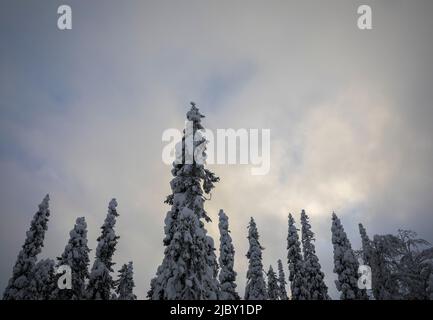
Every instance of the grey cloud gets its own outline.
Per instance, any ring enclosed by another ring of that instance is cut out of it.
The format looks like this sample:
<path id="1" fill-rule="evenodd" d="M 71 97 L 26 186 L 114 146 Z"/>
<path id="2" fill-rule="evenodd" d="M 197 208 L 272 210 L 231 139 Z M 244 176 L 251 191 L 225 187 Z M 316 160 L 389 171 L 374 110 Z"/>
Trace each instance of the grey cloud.
<path id="1" fill-rule="evenodd" d="M 328 1 L 326 7 L 316 1 L 229 1 L 207 2 L 131 1 L 127 3 L 70 1 L 75 19 L 71 33 L 57 32 L 53 18 L 58 0 L 36 5 L 31 2 L 3 1 L 0 6 L 0 35 L 9 41 L 1 43 L 0 101 L 1 125 L 0 184 L 3 222 L 0 237 L 0 287 L 4 287 L 36 206 L 47 191 L 52 195 L 52 214 L 43 255 L 53 257 L 61 253 L 76 216 L 87 216 L 90 241 L 93 250 L 111 196 L 118 198 L 120 215 L 117 231 L 121 237 L 116 255 L 117 264 L 134 259 L 137 293 L 142 299 L 162 257 L 163 220 L 168 209 L 162 200 L 169 193 L 170 169 L 161 162 L 161 134 L 165 128 L 181 128 L 188 102 L 196 99 L 206 117 L 205 125 L 211 128 L 271 128 L 271 173 L 263 177 L 253 177 L 246 166 L 211 166 L 221 179 L 206 207 L 214 221 L 208 228 L 218 244 L 217 213 L 221 207 L 229 214 L 236 252 L 236 264 L 241 294 L 245 281 L 247 242 L 246 226 L 250 215 L 255 217 L 265 250 L 264 266 L 286 257 L 285 243 L 288 211 L 294 213 L 299 224 L 299 212 L 304 207 L 310 215 L 317 238 L 317 250 L 333 295 L 332 250 L 330 239 L 330 214 L 334 209 L 340 215 L 354 247 L 359 246 L 357 222 L 364 222 L 370 234 L 394 232 L 400 226 L 416 230 L 426 239 L 433 241 L 432 189 L 433 132 L 432 79 L 431 1 L 399 1 L 373 2 L 374 28 L 370 33 L 356 30 L 356 1 Z"/>

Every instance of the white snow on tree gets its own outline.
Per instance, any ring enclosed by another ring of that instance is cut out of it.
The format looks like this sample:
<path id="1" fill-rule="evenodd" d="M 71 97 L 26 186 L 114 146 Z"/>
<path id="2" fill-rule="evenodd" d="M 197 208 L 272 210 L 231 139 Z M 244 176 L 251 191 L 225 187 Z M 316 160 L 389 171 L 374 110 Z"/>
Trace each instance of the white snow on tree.
<path id="1" fill-rule="evenodd" d="M 115 283 L 116 286 L 117 300 L 136 300 L 137 298 L 133 291 L 135 286 L 133 278 L 133 263 L 129 262 L 128 264 L 124 264 L 120 270 L 119 269 L 119 274 L 118 279 Z"/>
<path id="2" fill-rule="evenodd" d="M 288 257 L 289 277 L 291 293 L 291 300 L 309 300 L 309 294 L 308 285 L 304 276 L 304 264 L 301 252 L 301 244 L 299 240 L 298 233 L 293 216 L 289 213 L 288 224 L 288 236 L 287 241 Z"/>
<path id="3" fill-rule="evenodd" d="M 151 282 L 151 288 L 148 294 L 149 299 L 161 300 L 193 300 L 218 299 L 218 281 L 216 277 L 218 270 L 212 239 L 208 236 L 202 219 L 209 223 L 211 221 L 204 209 L 205 194 L 209 194 L 214 187 L 214 183 L 219 181 L 218 177 L 204 167 L 204 161 L 197 161 L 197 156 L 205 160 L 206 156 L 205 150 L 207 141 L 202 134 L 204 130 L 200 120 L 204 117 L 194 103 L 191 103 L 191 108 L 187 113 L 187 119 L 192 125 L 192 130 L 184 129 L 184 135 L 177 149 L 181 151 L 181 155 L 177 155 L 177 160 L 173 165 L 172 173 L 174 177 L 171 182 L 172 194 L 167 197 L 166 202 L 172 206 L 165 219 L 164 257 L 162 263 L 158 268 L 156 276 Z M 197 136 L 193 144 L 187 143 Z M 190 155 L 195 155 L 194 159 Z"/>
<path id="4" fill-rule="evenodd" d="M 363 263 L 370 266 L 371 268 L 373 252 L 373 248 L 372 243 L 367 234 L 366 230 L 363 225 L 359 222 L 359 231 L 361 236 L 362 250 L 362 255 Z"/>
<path id="5" fill-rule="evenodd" d="M 314 300 L 329 300 L 328 289 L 324 281 L 324 274 L 321 270 L 321 266 L 318 258 L 316 254 L 315 249 L 314 240 L 315 242 L 314 234 L 311 229 L 311 225 L 309 222 L 309 218 L 304 209 L 301 213 L 301 229 L 302 237 L 301 237 L 303 253 L 304 263 L 304 275 L 307 283 L 307 287 L 309 292 L 309 299 Z"/>
<path id="6" fill-rule="evenodd" d="M 280 289 L 278 284 L 278 280 L 276 274 L 273 270 L 272 266 L 270 266 L 267 275 L 267 289 L 268 299 L 271 300 L 279 300 L 280 298 Z"/>
<path id="7" fill-rule="evenodd" d="M 365 289 L 358 289 L 358 279 L 359 275 L 358 272 L 359 264 L 352 249 L 350 242 L 339 219 L 334 212 L 332 215 L 332 241 L 334 249 L 334 271 L 338 276 L 338 280 L 335 281 L 336 286 L 338 291 L 340 291 L 340 300 L 363 300 L 368 298 Z"/>
<path id="8" fill-rule="evenodd" d="M 6 300 L 28 300 L 33 298 L 29 288 L 32 275 L 37 259 L 37 255 L 41 252 L 49 218 L 50 214 L 49 205 L 49 195 L 46 195 L 39 207 L 39 209 L 32 219 L 30 228 L 26 233 L 26 240 L 18 256 L 17 260 L 13 269 L 13 273 L 4 292 L 3 299 Z"/>
<path id="9" fill-rule="evenodd" d="M 216 251 L 213 238 L 207 235 L 206 237 L 207 245 L 207 260 L 210 267 L 211 272 L 208 277 L 206 277 L 204 282 L 206 294 L 206 300 L 213 300 L 220 299 L 220 285 L 218 281 L 219 266 L 217 260 Z"/>
<path id="10" fill-rule="evenodd" d="M 361 238 L 361 242 L 362 246 L 361 255 L 363 263 L 371 268 L 372 274 L 371 273 L 372 279 L 372 290 L 367 290 L 367 295 L 372 299 L 378 299 L 378 300 L 391 298 L 387 292 L 386 288 L 382 285 L 388 280 L 389 273 L 387 273 L 386 279 L 380 279 L 385 275 L 381 269 L 380 264 L 378 260 L 379 257 L 375 249 L 374 242 L 370 240 L 364 227 L 360 222 L 359 224 L 359 230 Z"/>
<path id="11" fill-rule="evenodd" d="M 87 224 L 84 217 L 80 217 L 76 219 L 75 227 L 69 232 L 70 238 L 61 256 L 57 258 L 58 261 L 56 266 L 59 267 L 63 265 L 68 265 L 71 269 L 71 279 L 72 289 L 62 289 L 56 288 L 54 295 L 55 299 L 64 300 L 77 300 L 86 299 L 86 292 L 85 283 L 89 276 L 89 255 L 90 249 L 88 248 L 87 231 Z"/>
<path id="12" fill-rule="evenodd" d="M 417 234 L 409 230 L 398 230 L 398 235 L 386 234 L 388 235 L 375 235 L 370 243 L 371 248 L 371 252 L 370 260 L 372 272 L 372 281 L 374 298 L 378 300 L 394 300 L 398 299 L 413 300 L 422 300 L 430 298 L 429 285 L 430 276 L 433 269 L 433 248 L 426 240 L 417 238 Z M 366 231 L 361 228 L 361 234 Z M 364 239 L 368 239 L 365 232 Z"/>
<path id="13" fill-rule="evenodd" d="M 249 233 L 248 235 L 249 245 L 249 249 L 246 256 L 249 260 L 249 265 L 247 273 L 247 281 L 245 291 L 245 300 L 267 300 L 267 294 L 266 285 L 263 274 L 262 253 L 263 248 L 259 242 L 259 236 L 255 221 L 251 218 L 248 228 Z"/>
<path id="14" fill-rule="evenodd" d="M 428 291 L 428 284 L 431 271 L 431 265 L 433 257 L 433 249 L 430 243 L 423 239 L 418 238 L 416 232 L 409 230 L 398 229 L 398 237 L 400 244 L 398 247 L 398 251 L 400 255 L 395 275 L 400 284 L 404 299 L 413 300 L 425 300 L 430 298 L 430 295 Z"/>
<path id="15" fill-rule="evenodd" d="M 115 235 L 114 227 L 116 222 L 116 217 L 118 216 L 117 209 L 117 203 L 116 199 L 112 199 L 109 204 L 107 216 L 102 227 L 101 226 L 102 231 L 101 236 L 97 238 L 98 243 L 95 260 L 89 277 L 89 282 L 87 288 L 87 298 L 93 300 L 109 300 L 112 295 L 111 290 L 114 290 L 114 280 L 112 279 L 111 272 L 113 272 L 113 264 L 112 259 L 119 237 Z"/>
<path id="16" fill-rule="evenodd" d="M 375 296 L 378 296 L 378 286 L 380 279 L 377 278 L 378 272 L 377 257 L 372 241 L 370 240 L 364 227 L 360 222 L 359 225 L 359 231 L 361 236 L 361 240 L 362 246 L 361 255 L 363 263 L 371 268 L 372 274 L 372 290 L 367 290 L 367 294 L 370 299 L 376 299 Z"/>
<path id="17" fill-rule="evenodd" d="M 278 263 L 278 277 L 279 295 L 279 299 L 282 300 L 287 300 L 288 298 L 287 294 L 286 287 L 287 282 L 286 281 L 284 272 L 283 267 L 282 261 L 279 258 Z"/>
<path id="18" fill-rule="evenodd" d="M 220 270 L 219 274 L 220 290 L 220 300 L 239 300 L 240 298 L 236 290 L 237 285 L 235 284 L 237 274 L 234 270 L 234 256 L 235 252 L 234 248 L 230 234 L 228 218 L 224 211 L 220 209 L 219 214 L 219 220 L 220 242 L 220 254 L 219 258 Z"/>
<path id="19" fill-rule="evenodd" d="M 32 274 L 32 278 L 30 282 L 29 289 L 31 293 L 33 300 L 48 300 L 53 298 L 53 293 L 57 285 L 56 276 L 54 267 L 55 263 L 53 259 L 43 259 L 36 264 Z"/>

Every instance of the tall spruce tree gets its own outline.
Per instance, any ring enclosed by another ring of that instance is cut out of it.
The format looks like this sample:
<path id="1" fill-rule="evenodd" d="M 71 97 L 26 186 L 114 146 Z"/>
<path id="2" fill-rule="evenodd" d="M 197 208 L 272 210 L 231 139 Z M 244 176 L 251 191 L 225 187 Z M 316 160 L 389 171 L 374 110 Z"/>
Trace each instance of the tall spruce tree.
<path id="1" fill-rule="evenodd" d="M 86 299 L 86 292 L 85 283 L 89 276 L 89 255 L 90 249 L 88 248 L 87 229 L 87 224 L 84 217 L 80 217 L 76 219 L 74 227 L 69 233 L 70 237 L 68 242 L 61 256 L 57 258 L 57 267 L 64 265 L 71 267 L 71 279 L 72 289 L 61 289 L 57 288 L 53 294 L 55 299 L 64 300 L 77 300 Z"/>
<path id="2" fill-rule="evenodd" d="M 117 300 L 136 300 L 137 298 L 133 291 L 135 286 L 133 278 L 133 263 L 129 262 L 128 264 L 124 264 L 119 271 L 119 276 L 115 283 L 116 286 Z"/>
<path id="3" fill-rule="evenodd" d="M 364 265 L 370 266 L 372 273 L 372 290 L 367 290 L 367 295 L 372 299 L 379 295 L 377 290 L 379 283 L 376 275 L 378 271 L 377 256 L 376 251 L 375 253 L 373 242 L 370 240 L 364 227 L 360 222 L 358 226 L 360 232 L 362 248 L 361 253 L 362 260 Z"/>
<path id="4" fill-rule="evenodd" d="M 187 124 L 179 149 L 181 154 L 176 153 L 176 160 L 173 165 L 172 173 L 174 177 L 171 182 L 172 194 L 167 197 L 166 202 L 172 206 L 165 219 L 164 257 L 162 263 L 158 268 L 156 276 L 151 282 L 151 288 L 148 294 L 149 299 L 180 300 L 193 300 L 214 299 L 218 298 L 218 281 L 216 277 L 216 258 L 214 254 L 213 242 L 209 238 L 202 219 L 207 222 L 211 221 L 204 209 L 205 194 L 209 194 L 214 187 L 214 183 L 219 181 L 218 177 L 204 167 L 206 156 L 205 150 L 207 141 L 203 135 L 204 128 L 201 123 L 203 116 L 195 104 L 191 102 L 191 108 L 187 113 Z"/>
<path id="5" fill-rule="evenodd" d="M 361 300 L 368 299 L 367 294 L 365 289 L 358 289 L 358 279 L 359 275 L 358 272 L 359 264 L 352 249 L 350 242 L 339 219 L 334 212 L 332 215 L 332 241 L 334 249 L 334 271 L 338 276 L 338 280 L 335 281 L 336 286 L 338 291 L 340 291 L 340 300 Z"/>
<path id="6" fill-rule="evenodd" d="M 298 234 L 298 230 L 295 225 L 295 221 L 292 215 L 289 213 L 288 226 L 288 236 L 287 240 L 289 276 L 291 295 L 291 300 L 307 300 L 310 298 L 309 294 L 308 285 L 306 281 L 304 267 L 304 263 L 301 252 L 301 244 L 299 240 Z"/>
<path id="7" fill-rule="evenodd" d="M 284 272 L 283 267 L 282 261 L 279 258 L 278 263 L 278 278 L 279 294 L 280 300 L 287 300 L 288 298 L 287 294 L 286 287 L 287 282 L 286 281 Z"/>
<path id="8" fill-rule="evenodd" d="M 208 235 L 206 236 L 207 246 L 207 262 L 210 267 L 211 273 L 209 277 L 205 278 L 204 285 L 205 283 L 206 300 L 213 300 L 220 299 L 220 285 L 218 281 L 218 277 L 219 269 L 218 260 L 216 255 L 216 251 L 213 238 Z"/>
<path id="9" fill-rule="evenodd" d="M 247 273 L 247 281 L 245 291 L 245 300 L 266 300 L 267 296 L 266 285 L 263 274 L 262 253 L 263 248 L 260 244 L 259 240 L 259 236 L 255 221 L 251 218 L 248 228 L 249 233 L 248 235 L 249 245 L 249 249 L 246 256 L 249 260 L 249 265 Z"/>
<path id="10" fill-rule="evenodd" d="M 329 300 L 328 289 L 324 281 L 324 274 L 321 270 L 321 266 L 318 258 L 316 254 L 315 249 L 314 240 L 315 242 L 314 234 L 311 229 L 311 225 L 309 222 L 309 218 L 304 209 L 301 213 L 301 224 L 303 256 L 304 260 L 304 266 L 305 276 L 309 293 L 309 299 L 314 300 Z"/>
<path id="11" fill-rule="evenodd" d="M 235 284 L 237 274 L 234 270 L 234 256 L 235 252 L 234 248 L 230 234 L 228 217 L 223 210 L 219 210 L 219 220 L 220 242 L 220 254 L 219 258 L 220 270 L 219 274 L 220 290 L 220 300 L 239 300 L 240 298 L 236 290 L 237 285 Z"/>
<path id="12" fill-rule="evenodd" d="M 271 300 L 279 300 L 280 298 L 280 289 L 278 284 L 278 280 L 276 274 L 273 270 L 272 266 L 270 266 L 267 274 L 267 278 L 268 282 L 267 283 L 267 287 L 268 299 Z"/>
<path id="13" fill-rule="evenodd" d="M 87 298 L 93 300 L 109 300 L 112 295 L 111 289 L 112 291 L 115 286 L 113 278 L 112 280 L 111 272 L 113 272 L 113 264 L 112 260 L 119 237 L 115 233 L 114 228 L 116 221 L 116 217 L 118 217 L 117 208 L 118 203 L 117 203 L 116 199 L 112 199 L 109 204 L 107 216 L 102 227 L 101 226 L 102 234 L 97 238 L 98 243 L 95 260 L 89 277 L 89 282 L 87 288 Z"/>
<path id="14" fill-rule="evenodd" d="M 13 269 L 13 273 L 4 292 L 3 299 L 6 300 L 27 300 L 34 299 L 29 289 L 37 259 L 37 255 L 41 252 L 46 231 L 48 227 L 47 223 L 50 215 L 49 204 L 49 195 L 46 195 L 39 207 L 31 222 L 30 228 L 26 233 L 26 238 Z"/>

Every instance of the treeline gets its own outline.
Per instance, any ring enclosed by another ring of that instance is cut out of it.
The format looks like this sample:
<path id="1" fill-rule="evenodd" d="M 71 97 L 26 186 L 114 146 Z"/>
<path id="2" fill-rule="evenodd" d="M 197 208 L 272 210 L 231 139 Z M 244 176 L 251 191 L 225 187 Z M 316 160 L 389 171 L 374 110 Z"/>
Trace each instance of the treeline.
<path id="1" fill-rule="evenodd" d="M 49 196 L 47 195 L 39 206 L 39 209 L 34 216 L 29 229 L 26 233 L 26 239 L 13 268 L 13 272 L 3 295 L 3 300 L 57 300 L 114 299 L 122 300 L 137 299 L 133 292 L 134 285 L 133 276 L 133 267 L 132 262 L 123 265 L 116 280 L 112 278 L 113 264 L 112 259 L 118 239 L 114 231 L 117 215 L 117 203 L 114 198 L 110 201 L 106 218 L 101 228 L 101 234 L 97 239 L 98 243 L 94 263 L 89 273 L 89 252 L 87 236 L 87 225 L 84 217 L 77 218 L 63 253 L 55 261 L 51 259 L 44 259 L 37 262 L 37 256 L 41 252 L 50 214 L 49 205 Z M 62 271 L 65 266 L 70 268 L 70 288 L 64 288 L 58 284 L 63 283 L 62 272 L 57 273 L 56 270 Z"/>
<path id="2" fill-rule="evenodd" d="M 171 185 L 172 193 L 164 201 L 172 207 L 166 214 L 164 230 L 164 258 L 151 282 L 147 297 L 154 300 L 237 300 L 241 298 L 236 285 L 237 274 L 234 268 L 235 251 L 230 233 L 228 215 L 221 209 L 219 213 L 220 248 L 218 258 L 213 239 L 207 233 L 205 223 L 212 222 L 204 209 L 204 204 L 219 178 L 199 162 L 186 163 L 185 158 L 206 158 L 206 139 L 201 133 L 204 128 L 201 123 L 203 116 L 192 102 L 186 118 L 193 123 L 193 132 L 185 132 L 176 155 L 177 159 L 173 164 Z M 48 196 L 46 196 L 34 216 L 3 296 L 7 300 L 33 300 L 50 299 L 73 300 L 135 300 L 132 261 L 120 268 L 117 279 L 113 280 L 114 264 L 112 260 L 119 237 L 115 235 L 114 227 L 118 216 L 116 199 L 110 201 L 107 215 L 98 238 L 94 263 L 89 272 L 89 249 L 87 243 L 87 227 L 84 217 L 77 218 L 64 251 L 55 261 L 51 259 L 36 260 L 42 248 L 50 214 Z M 337 278 L 335 284 L 342 300 L 433 299 L 433 249 L 427 241 L 417 238 L 416 233 L 400 229 L 397 235 L 376 235 L 370 240 L 364 227 L 359 225 L 362 247 L 359 251 L 353 249 L 339 218 L 333 212 L 331 222 L 334 268 Z M 301 229 L 297 228 L 294 217 L 289 213 L 288 220 L 287 250 L 288 278 L 285 274 L 282 261 L 277 261 L 277 274 L 271 265 L 265 273 L 262 261 L 263 248 L 260 242 L 258 228 L 252 217 L 248 225 L 249 248 L 246 256 L 248 260 L 247 281 L 243 298 L 247 300 L 330 300 L 315 247 L 315 237 L 307 213 L 303 210 L 300 216 Z M 64 288 L 58 284 L 63 281 L 61 270 L 65 265 L 71 269 L 71 288 Z M 372 290 L 367 290 L 368 275 L 360 274 L 360 262 L 370 268 Z M 194 138 L 193 148 L 186 144 L 191 134 Z M 285 288 L 289 283 L 289 293 Z"/>

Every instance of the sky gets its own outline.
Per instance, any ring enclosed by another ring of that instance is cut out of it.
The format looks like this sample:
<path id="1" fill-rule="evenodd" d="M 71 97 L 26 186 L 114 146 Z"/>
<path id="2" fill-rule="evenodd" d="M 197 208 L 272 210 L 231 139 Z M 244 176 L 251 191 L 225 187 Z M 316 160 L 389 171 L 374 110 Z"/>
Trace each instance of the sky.
<path id="1" fill-rule="evenodd" d="M 239 291 L 243 296 L 247 266 L 247 224 L 251 216 L 255 218 L 264 250 L 263 259 L 265 269 L 282 259 L 287 273 L 286 255 L 287 215 L 292 212 L 299 226 L 300 211 L 306 209 L 316 236 L 316 248 L 331 296 L 338 299 L 334 281 L 331 235 L 331 214 L 334 210 L 341 219 L 354 249 L 360 248 L 358 223 L 363 223 L 369 235 L 394 233 L 400 228 L 415 230 L 420 237 L 433 243 L 433 37 L 433 2 L 428 0 L 249 1 L 227 0 L 137 1 L 67 0 L 72 9 L 72 31 L 57 30 L 57 9 L 64 1 L 24 1 L 2 0 L 0 4 L 0 175 L 0 289 L 5 287 L 33 215 L 45 194 L 50 193 L 51 216 L 41 256 L 54 258 L 62 253 L 77 217 L 84 216 L 88 224 L 89 245 L 94 256 L 97 238 L 111 198 L 117 198 L 119 216 L 115 231 L 120 237 L 115 255 L 116 269 L 130 260 L 134 261 L 136 294 L 144 299 L 150 282 L 163 258 L 163 222 L 169 207 L 162 202 L 170 192 L 171 168 L 162 161 L 162 133 L 169 128 L 182 129 L 190 101 L 195 101 L 204 115 L 203 125 L 213 130 L 220 128 L 271 129 L 270 173 L 253 177 L 249 165 L 214 165 L 208 166 L 221 178 L 205 207 L 213 222 L 205 225 L 219 247 L 218 211 L 223 208 L 229 217 L 235 249 L 235 266 Z M 371 5 L 373 12 L 373 30 L 357 29 L 357 7 L 363 4 Z"/>

